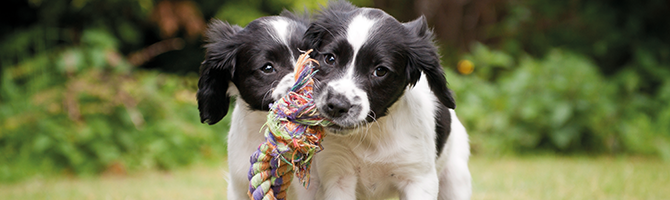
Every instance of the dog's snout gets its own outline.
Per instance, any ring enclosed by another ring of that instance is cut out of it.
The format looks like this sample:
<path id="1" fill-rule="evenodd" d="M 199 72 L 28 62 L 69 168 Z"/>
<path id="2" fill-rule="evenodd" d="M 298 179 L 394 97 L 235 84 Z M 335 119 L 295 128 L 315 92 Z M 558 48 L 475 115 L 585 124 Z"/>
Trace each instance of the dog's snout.
<path id="1" fill-rule="evenodd" d="M 367 96 L 365 92 L 357 87 L 354 81 L 347 79 L 342 79 L 325 83 L 326 85 L 319 87 L 315 87 L 315 92 L 316 96 L 315 101 L 318 110 L 325 118 L 329 118 L 333 124 L 330 128 L 335 132 L 342 133 L 344 129 L 353 129 L 358 125 L 364 123 L 369 112 L 369 106 L 365 100 Z"/>
<path id="2" fill-rule="evenodd" d="M 352 106 L 352 105 L 344 96 L 340 95 L 335 95 L 337 96 L 331 96 L 331 97 L 327 99 L 325 109 L 324 109 L 327 115 L 334 118 L 338 118 L 346 115 L 349 111 Z"/>

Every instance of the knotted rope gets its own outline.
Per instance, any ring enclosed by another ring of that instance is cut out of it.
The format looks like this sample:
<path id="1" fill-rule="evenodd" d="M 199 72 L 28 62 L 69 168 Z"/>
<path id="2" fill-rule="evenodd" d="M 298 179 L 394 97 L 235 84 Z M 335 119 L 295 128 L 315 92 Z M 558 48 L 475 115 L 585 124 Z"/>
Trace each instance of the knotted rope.
<path id="1" fill-rule="evenodd" d="M 265 134 L 266 142 L 262 143 L 257 150 L 252 154 L 249 175 L 250 185 L 248 194 L 251 199 L 256 200 L 285 199 L 294 173 L 305 187 L 309 187 L 309 173 L 312 159 L 315 154 L 323 149 L 320 143 L 323 136 L 323 127 L 330 123 L 317 112 L 312 96 L 314 82 L 311 77 L 316 73 L 314 69 L 318 62 L 307 55 L 313 50 L 309 50 L 299 57 L 295 69 L 295 83 L 287 95 L 270 105 L 270 109 L 265 126 L 267 130 Z"/>

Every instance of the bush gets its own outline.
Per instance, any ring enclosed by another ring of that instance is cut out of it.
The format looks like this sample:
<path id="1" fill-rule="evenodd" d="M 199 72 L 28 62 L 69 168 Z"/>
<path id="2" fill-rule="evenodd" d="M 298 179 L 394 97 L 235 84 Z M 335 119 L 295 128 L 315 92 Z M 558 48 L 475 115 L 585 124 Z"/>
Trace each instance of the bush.
<path id="1" fill-rule="evenodd" d="M 603 77 L 595 64 L 585 57 L 559 49 L 551 50 L 544 59 L 538 60 L 528 56 L 523 56 L 515 61 L 510 56 L 498 51 L 493 51 L 482 45 L 474 45 L 472 54 L 466 55 L 464 59 L 471 60 L 477 67 L 474 74 L 465 76 L 449 73 L 447 76 L 457 96 L 458 113 L 472 136 L 474 150 L 489 153 L 548 151 L 567 153 L 587 152 L 592 153 L 628 153 L 650 155 L 659 155 L 670 158 L 669 136 L 670 128 L 667 123 L 670 106 L 667 101 L 669 80 L 665 82 L 664 90 L 656 96 L 647 95 L 639 91 L 634 84 L 641 78 L 630 70 L 610 78 Z"/>
<path id="2" fill-rule="evenodd" d="M 225 133 L 228 125 L 227 120 L 215 126 L 200 125 L 195 95 L 197 75 L 193 74 L 183 76 L 171 75 L 153 71 L 133 70 L 124 58 L 115 50 L 116 40 L 104 31 L 89 29 L 83 32 L 81 45 L 46 51 L 20 63 L 3 69 L 0 92 L 0 166 L 0 180 L 15 180 L 35 174 L 54 172 L 66 172 L 81 175 L 99 173 L 108 170 L 124 171 L 142 168 L 154 168 L 167 169 L 188 164 L 194 161 L 209 158 L 219 158 L 225 156 Z"/>

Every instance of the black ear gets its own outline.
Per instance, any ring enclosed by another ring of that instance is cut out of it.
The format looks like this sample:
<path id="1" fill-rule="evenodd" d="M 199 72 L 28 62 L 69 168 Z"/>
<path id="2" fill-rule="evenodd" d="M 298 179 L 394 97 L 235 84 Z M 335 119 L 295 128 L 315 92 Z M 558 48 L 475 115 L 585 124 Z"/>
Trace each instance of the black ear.
<path id="1" fill-rule="evenodd" d="M 327 7 L 321 7 L 321 11 L 316 15 L 316 19 L 312 21 L 303 36 L 303 43 L 310 49 L 314 49 L 314 54 L 318 53 L 319 49 L 324 42 L 326 43 L 338 34 L 337 30 L 344 30 L 341 24 L 337 23 L 338 20 L 346 18 L 346 16 L 357 8 L 350 3 L 345 1 L 330 1 Z"/>
<path id="2" fill-rule="evenodd" d="M 206 56 L 200 67 L 200 78 L 198 84 L 198 91 L 196 95 L 199 109 L 201 122 L 212 125 L 218 122 L 227 114 L 230 102 L 230 98 L 227 93 L 229 83 L 234 73 L 235 61 L 237 50 L 240 44 L 232 39 L 238 31 L 243 29 L 237 25 L 232 26 L 219 20 L 212 20 L 208 26 L 206 34 Z"/>
<path id="3" fill-rule="evenodd" d="M 431 89 L 441 103 L 448 108 L 455 109 L 455 102 L 452 93 L 447 87 L 447 83 L 442 66 L 440 64 L 440 57 L 437 52 L 437 49 L 433 42 L 433 33 L 428 27 L 427 22 L 424 16 L 422 16 L 417 19 L 403 24 L 410 34 L 406 45 L 409 47 L 408 56 L 408 65 L 407 69 L 408 79 L 411 85 L 416 84 L 420 77 L 422 71 L 426 76 L 427 80 Z"/>
<path id="4" fill-rule="evenodd" d="M 310 24 L 310 25 L 303 35 L 302 44 L 308 48 L 304 50 L 312 49 L 316 50 L 311 54 L 317 54 L 319 48 L 322 42 L 324 35 L 327 31 L 323 25 L 322 24 L 318 24 L 318 22 L 314 22 Z M 313 57 L 316 55 L 311 55 L 309 56 Z"/>
<path id="5" fill-rule="evenodd" d="M 423 15 L 418 18 L 412 21 L 404 23 L 403 24 L 411 33 L 420 38 L 427 37 L 432 40 L 432 32 L 428 27 L 426 18 Z"/>

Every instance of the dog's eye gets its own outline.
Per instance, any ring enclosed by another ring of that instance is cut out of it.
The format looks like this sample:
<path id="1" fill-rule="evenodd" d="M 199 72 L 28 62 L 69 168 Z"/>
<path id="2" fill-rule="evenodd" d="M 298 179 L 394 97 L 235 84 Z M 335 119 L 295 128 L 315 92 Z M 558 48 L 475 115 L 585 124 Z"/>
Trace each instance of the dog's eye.
<path id="1" fill-rule="evenodd" d="M 385 67 L 381 66 L 382 67 L 378 67 L 374 70 L 373 75 L 376 77 L 382 77 L 386 75 L 388 73 L 389 69 Z"/>
<path id="2" fill-rule="evenodd" d="M 324 62 L 329 65 L 330 65 L 334 64 L 335 60 L 335 56 L 331 54 L 326 54 L 324 58 Z"/>
<path id="3" fill-rule="evenodd" d="M 270 63 L 266 63 L 263 67 L 260 68 L 261 71 L 265 73 L 272 73 L 276 71 L 274 67 Z"/>

